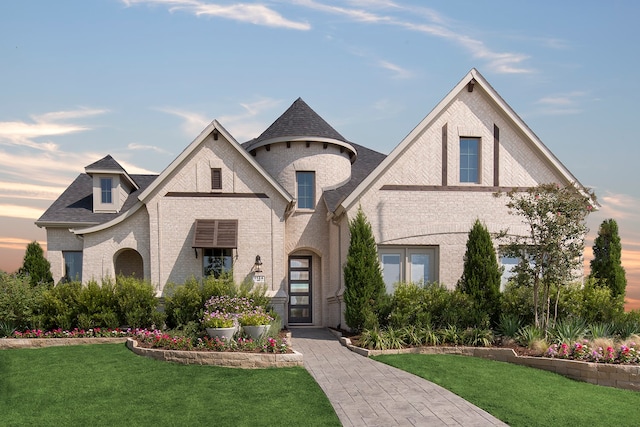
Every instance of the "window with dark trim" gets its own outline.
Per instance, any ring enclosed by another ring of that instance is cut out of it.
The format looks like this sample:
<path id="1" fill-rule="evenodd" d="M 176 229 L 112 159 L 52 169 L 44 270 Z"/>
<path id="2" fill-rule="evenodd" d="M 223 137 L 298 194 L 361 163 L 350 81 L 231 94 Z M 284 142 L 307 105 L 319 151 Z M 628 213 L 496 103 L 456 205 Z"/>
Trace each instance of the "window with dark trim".
<path id="1" fill-rule="evenodd" d="M 106 204 L 112 204 L 112 178 L 100 178 L 101 192 L 101 203 Z"/>
<path id="2" fill-rule="evenodd" d="M 300 209 L 314 209 L 315 205 L 315 172 L 311 171 L 296 171 L 297 193 L 297 207 Z"/>
<path id="3" fill-rule="evenodd" d="M 203 251 L 203 275 L 206 276 L 212 275 L 216 278 L 219 278 L 221 274 L 232 270 L 233 260 L 233 249 L 229 248 L 205 248 Z"/>
<path id="4" fill-rule="evenodd" d="M 211 189 L 214 190 L 221 190 L 222 188 L 222 179 L 221 168 L 212 168 L 211 171 Z"/>
<path id="5" fill-rule="evenodd" d="M 64 265 L 64 272 L 63 281 L 67 282 L 72 281 L 82 281 L 82 251 L 63 251 Z"/>
<path id="6" fill-rule="evenodd" d="M 460 137 L 460 182 L 467 183 L 478 183 L 479 171 L 479 156 L 480 138 Z"/>

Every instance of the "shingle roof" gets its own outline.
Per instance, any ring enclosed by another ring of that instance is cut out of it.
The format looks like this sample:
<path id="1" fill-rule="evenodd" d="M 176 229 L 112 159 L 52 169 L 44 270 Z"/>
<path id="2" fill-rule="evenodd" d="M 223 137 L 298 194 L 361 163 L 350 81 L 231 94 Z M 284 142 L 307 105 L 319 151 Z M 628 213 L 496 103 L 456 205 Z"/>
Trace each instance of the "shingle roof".
<path id="1" fill-rule="evenodd" d="M 85 170 L 88 172 L 92 170 L 108 170 L 115 171 L 126 172 L 122 166 L 110 155 L 108 155 L 103 158 L 85 167 Z"/>
<path id="2" fill-rule="evenodd" d="M 304 102 L 300 97 L 292 105 L 257 138 L 242 145 L 249 151 L 254 144 L 269 140 L 290 137 L 316 137 L 333 139 L 344 142 L 348 141 Z"/>
<path id="3" fill-rule="evenodd" d="M 386 158 L 386 155 L 357 144 L 349 143 L 357 150 L 357 156 L 356 160 L 351 167 L 351 180 L 341 187 L 323 192 L 323 196 L 329 212 L 334 212 L 340 203 Z"/>
<path id="4" fill-rule="evenodd" d="M 36 224 L 45 223 L 78 224 L 94 225 L 104 223 L 113 219 L 125 213 L 136 203 L 138 194 L 154 181 L 157 175 L 129 175 L 138 185 L 139 189 L 131 193 L 128 197 L 119 213 L 93 213 L 93 181 L 90 175 L 83 173 L 78 176 L 71 184 L 45 212 L 36 222 Z"/>

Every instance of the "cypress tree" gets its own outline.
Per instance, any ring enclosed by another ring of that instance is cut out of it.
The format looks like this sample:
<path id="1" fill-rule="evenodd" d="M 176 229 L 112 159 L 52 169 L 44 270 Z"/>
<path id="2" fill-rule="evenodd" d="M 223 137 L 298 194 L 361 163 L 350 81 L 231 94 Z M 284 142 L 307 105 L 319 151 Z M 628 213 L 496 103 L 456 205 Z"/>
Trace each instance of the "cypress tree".
<path id="1" fill-rule="evenodd" d="M 626 287 L 626 278 L 625 271 L 621 264 L 621 244 L 619 235 L 617 222 L 613 219 L 606 219 L 600 226 L 597 237 L 594 241 L 593 250 L 594 257 L 590 263 L 591 272 L 590 277 L 602 280 L 606 286 L 610 288 L 612 297 L 624 296 Z"/>
<path id="2" fill-rule="evenodd" d="M 474 299 L 476 306 L 482 313 L 486 313 L 493 322 L 497 321 L 499 314 L 500 286 L 502 271 L 498 264 L 495 251 L 490 234 L 485 226 L 477 219 L 469 233 L 464 258 L 463 274 L 458 283 L 458 289 L 462 292 L 468 294 Z"/>
<path id="3" fill-rule="evenodd" d="M 371 226 L 360 206 L 356 215 L 349 225 L 350 243 L 346 263 L 343 269 L 345 285 L 344 299 L 345 305 L 345 319 L 348 326 L 356 332 L 360 332 L 365 326 L 365 321 L 373 315 L 377 315 L 378 307 L 385 292 L 385 287 L 378 258 L 377 249 Z"/>
<path id="4" fill-rule="evenodd" d="M 27 245 L 22 267 L 19 269 L 19 273 L 24 274 L 29 276 L 29 281 L 32 286 L 36 286 L 42 284 L 52 284 L 53 280 L 50 263 L 45 257 L 41 247 L 37 241 L 33 241 Z"/>

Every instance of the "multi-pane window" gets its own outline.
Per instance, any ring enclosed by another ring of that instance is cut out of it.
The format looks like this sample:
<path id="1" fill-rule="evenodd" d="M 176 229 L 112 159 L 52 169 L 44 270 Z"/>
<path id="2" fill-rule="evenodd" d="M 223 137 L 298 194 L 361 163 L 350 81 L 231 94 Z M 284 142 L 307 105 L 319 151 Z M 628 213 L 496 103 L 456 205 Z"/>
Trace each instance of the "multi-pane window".
<path id="1" fill-rule="evenodd" d="M 64 272 L 63 281 L 82 281 L 82 251 L 63 251 L 64 265 Z"/>
<path id="2" fill-rule="evenodd" d="M 479 154 L 480 138 L 470 138 L 464 137 L 460 139 L 460 182 L 477 183 L 478 181 L 479 161 Z"/>
<path id="3" fill-rule="evenodd" d="M 300 171 L 296 172 L 297 192 L 297 203 L 299 209 L 314 209 L 315 205 L 315 172 L 309 171 Z"/>
<path id="4" fill-rule="evenodd" d="M 385 283 L 387 293 L 392 294 L 394 291 L 394 285 L 399 282 L 404 282 L 425 283 L 432 282 L 437 280 L 437 271 L 436 267 L 437 257 L 437 248 L 433 247 L 380 247 L 378 250 L 382 269 L 383 279 Z"/>
<path id="5" fill-rule="evenodd" d="M 106 204 L 112 204 L 112 178 L 100 178 L 101 194 L 101 203 Z"/>
<path id="6" fill-rule="evenodd" d="M 211 186 L 212 190 L 221 190 L 222 188 L 222 179 L 221 168 L 212 168 L 211 171 Z"/>
<path id="7" fill-rule="evenodd" d="M 231 271 L 233 262 L 233 249 L 229 248 L 203 248 L 203 274 L 206 276 L 212 275 L 217 278 L 224 272 Z"/>

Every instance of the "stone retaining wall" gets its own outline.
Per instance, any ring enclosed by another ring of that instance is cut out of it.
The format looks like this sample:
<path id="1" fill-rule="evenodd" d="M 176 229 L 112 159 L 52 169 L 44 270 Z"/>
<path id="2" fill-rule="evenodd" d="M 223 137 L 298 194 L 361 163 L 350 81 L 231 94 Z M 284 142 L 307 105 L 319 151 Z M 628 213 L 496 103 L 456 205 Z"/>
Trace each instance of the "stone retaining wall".
<path id="1" fill-rule="evenodd" d="M 297 352 L 281 354 L 267 353 L 217 352 L 209 351 L 186 351 L 155 349 L 151 349 L 139 347 L 137 341 L 131 338 L 121 337 L 117 338 L 66 338 L 0 339 L 0 350 L 5 349 L 40 348 L 58 346 L 110 343 L 126 343 L 127 348 L 138 355 L 160 360 L 184 364 L 211 365 L 252 369 L 259 368 L 280 367 L 303 366 L 303 355 Z"/>
<path id="2" fill-rule="evenodd" d="M 106 337 L 102 338 L 6 338 L 0 339 L 0 350 L 5 349 L 37 348 L 41 348 L 55 346 L 82 345 L 93 344 L 116 343 L 124 343 L 127 341 L 127 337 L 123 337 L 111 338 Z"/>
<path id="3" fill-rule="evenodd" d="M 268 353 L 215 352 L 209 351 L 190 351 L 170 350 L 152 349 L 139 347 L 137 342 L 131 338 L 127 340 L 127 347 L 135 353 L 139 355 L 159 360 L 184 364 L 210 365 L 251 369 L 260 368 L 303 366 L 303 358 L 301 353 L 297 352 L 280 354 Z"/>
<path id="4" fill-rule="evenodd" d="M 423 347 L 392 350 L 369 350 L 352 345 L 349 338 L 340 338 L 341 343 L 351 350 L 366 357 L 388 354 L 405 354 L 409 353 L 426 354 L 457 354 L 478 357 L 521 365 L 549 371 L 577 380 L 599 385 L 636 391 L 640 391 L 640 365 L 619 365 L 540 357 L 518 356 L 513 349 L 468 347 Z"/>

